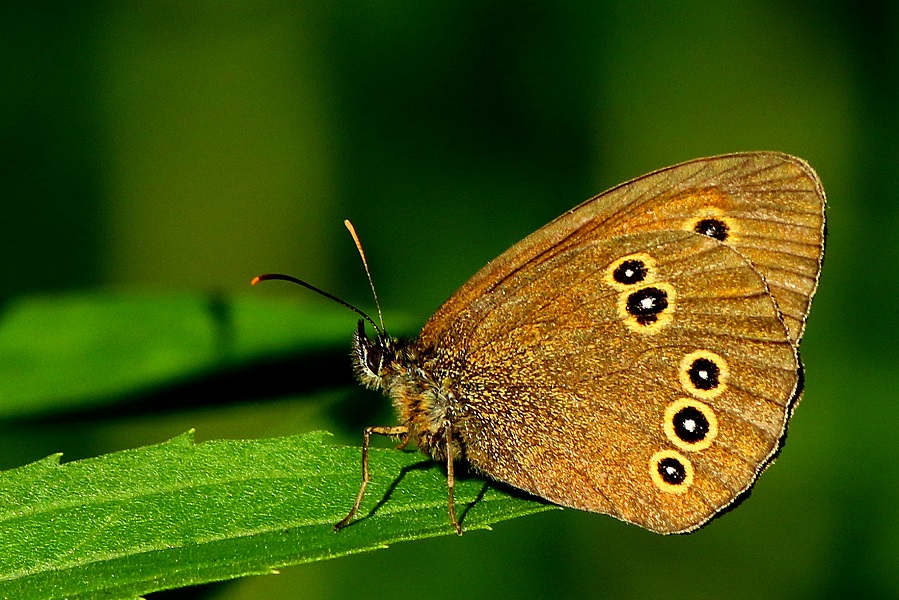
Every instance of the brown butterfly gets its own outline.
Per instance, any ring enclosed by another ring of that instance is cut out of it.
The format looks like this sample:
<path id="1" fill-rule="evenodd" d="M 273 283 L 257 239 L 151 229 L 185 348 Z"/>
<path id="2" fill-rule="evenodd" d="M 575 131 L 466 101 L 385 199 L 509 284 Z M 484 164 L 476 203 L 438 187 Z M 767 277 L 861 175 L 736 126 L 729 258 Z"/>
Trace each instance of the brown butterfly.
<path id="1" fill-rule="evenodd" d="M 607 514 L 660 533 L 692 532 L 745 496 L 763 469 L 773 460 L 786 435 L 787 423 L 802 393 L 803 373 L 797 349 L 820 275 L 825 239 L 825 195 L 817 175 L 803 160 L 776 152 L 753 152 L 698 159 L 641 176 L 590 199 L 519 242 L 475 274 L 429 319 L 416 340 L 396 340 L 367 318 L 379 333 L 368 339 L 361 320 L 352 340 L 356 377 L 367 387 L 381 390 L 392 399 L 401 425 L 365 428 L 362 452 L 363 481 L 352 510 L 334 529 L 347 525 L 360 507 L 368 479 L 368 449 L 371 434 L 394 436 L 446 464 L 451 523 L 461 533 L 453 504 L 454 460 L 465 460 L 479 472 L 560 505 Z M 257 279 L 293 278 L 268 274 Z"/>

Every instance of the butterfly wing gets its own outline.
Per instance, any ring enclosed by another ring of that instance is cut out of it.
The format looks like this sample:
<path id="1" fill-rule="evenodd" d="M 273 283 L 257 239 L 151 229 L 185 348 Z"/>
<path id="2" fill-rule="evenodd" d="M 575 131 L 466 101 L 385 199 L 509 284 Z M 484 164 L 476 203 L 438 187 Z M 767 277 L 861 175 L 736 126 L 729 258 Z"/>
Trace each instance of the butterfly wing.
<path id="1" fill-rule="evenodd" d="M 763 223 L 776 203 L 766 200 L 765 209 L 753 218 L 748 208 L 739 218 L 724 208 L 713 214 L 736 234 L 723 240 L 685 225 L 710 214 L 696 198 L 725 188 L 723 179 L 699 177 L 695 173 L 750 172 L 781 155 L 761 154 L 701 160 L 641 178 L 583 204 L 521 242 L 477 274 L 425 325 L 418 343 L 443 355 L 443 364 L 451 364 L 457 399 L 457 428 L 470 462 L 493 477 L 563 505 L 606 513 L 663 533 L 689 531 L 704 523 L 743 494 L 777 451 L 793 404 L 800 390 L 800 366 L 795 348 L 820 266 L 820 247 L 814 272 L 801 272 L 812 279 L 793 321 L 788 321 L 781 307 L 791 296 L 775 294 L 767 276 L 774 267 L 753 263 L 749 237 L 765 239 L 767 256 L 796 256 L 789 239 L 779 245 L 776 231 Z M 751 193 L 731 182 L 727 194 L 749 207 Z M 784 159 L 785 169 L 805 173 L 795 162 Z M 816 179 L 804 182 L 810 190 L 821 190 Z M 780 214 L 806 214 L 811 211 L 783 209 Z M 819 208 L 823 225 L 823 196 L 817 195 Z M 658 222 L 682 225 L 654 228 Z"/>
<path id="2" fill-rule="evenodd" d="M 704 522 L 744 492 L 777 449 L 798 384 L 798 362 L 783 323 L 761 277 L 744 258 L 716 241 L 688 232 L 660 232 L 611 238 L 560 254 L 525 274 L 516 295 L 522 301 L 505 303 L 486 314 L 476 331 L 456 387 L 467 417 L 459 423 L 468 461 L 500 480 L 560 504 L 609 514 L 660 532 L 685 531 Z M 676 436 L 674 415 L 678 406 L 691 406 L 715 424 L 714 436 L 694 446 Z M 646 289 L 664 291 L 667 305 L 654 323 L 640 324 L 638 315 L 628 313 L 628 299 Z M 638 257 L 650 265 L 649 280 L 628 286 L 614 286 L 607 281 L 623 257 Z M 689 381 L 690 357 L 711 357 L 719 373 L 714 395 Z M 675 467 L 692 472 L 691 480 L 675 486 L 659 480 L 658 452 L 667 452 Z"/>
<path id="3" fill-rule="evenodd" d="M 802 334 L 811 299 L 816 289 L 823 256 L 825 231 L 823 186 L 814 171 L 801 159 L 776 152 L 752 152 L 694 160 L 654 172 L 613 188 L 583 203 L 526 238 L 489 263 L 474 276 L 433 315 L 425 329 L 437 336 L 465 322 L 474 299 L 502 292 L 506 278 L 588 239 L 648 231 L 691 231 L 710 234 L 747 258 L 764 278 L 787 326 L 790 340 L 796 345 Z"/>

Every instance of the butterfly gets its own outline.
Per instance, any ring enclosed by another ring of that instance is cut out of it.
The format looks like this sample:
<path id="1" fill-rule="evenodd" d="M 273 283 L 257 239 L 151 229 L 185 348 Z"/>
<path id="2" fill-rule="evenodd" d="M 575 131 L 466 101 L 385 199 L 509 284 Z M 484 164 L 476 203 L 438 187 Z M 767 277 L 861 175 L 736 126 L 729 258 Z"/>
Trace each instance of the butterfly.
<path id="1" fill-rule="evenodd" d="M 489 477 L 562 506 L 606 514 L 662 534 L 692 532 L 743 498 L 779 451 L 804 384 L 798 348 L 819 278 L 825 244 L 825 196 L 819 177 L 803 160 L 777 152 L 750 152 L 693 160 L 639 177 L 593 197 L 522 240 L 482 268 L 436 311 L 414 340 L 397 340 L 367 317 L 377 333 L 370 339 L 361 320 L 353 337 L 354 369 L 361 384 L 386 393 L 396 409 L 399 425 L 366 428 L 362 439 L 363 481 L 351 512 L 335 528 L 349 524 L 360 507 L 369 478 L 368 451 L 371 435 L 387 435 L 415 445 L 447 468 L 449 518 L 458 533 L 463 532 L 454 509 L 454 462 L 462 460 Z"/>

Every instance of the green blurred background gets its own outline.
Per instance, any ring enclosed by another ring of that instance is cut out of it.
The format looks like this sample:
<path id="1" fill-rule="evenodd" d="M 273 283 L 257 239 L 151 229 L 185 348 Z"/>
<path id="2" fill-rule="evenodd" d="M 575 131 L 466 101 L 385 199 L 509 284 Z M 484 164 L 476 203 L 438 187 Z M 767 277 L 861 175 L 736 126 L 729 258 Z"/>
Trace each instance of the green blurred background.
<path id="1" fill-rule="evenodd" d="M 660 537 L 609 518 L 567 510 L 501 523 L 494 531 L 397 545 L 388 550 L 283 570 L 282 574 L 153 595 L 157 598 L 394 598 L 411 597 L 584 598 L 713 597 L 746 598 L 899 597 L 899 478 L 891 457 L 897 429 L 896 350 L 899 266 L 899 9 L 896 2 L 519 2 L 484 0 L 394 2 L 237 1 L 155 2 L 4 3 L 0 11 L 0 199 L 0 299 L 77 290 L 129 289 L 247 294 L 249 276 L 272 270 L 300 275 L 366 308 L 371 306 L 367 284 L 341 219 L 357 223 L 387 315 L 409 315 L 418 324 L 486 261 L 557 215 L 601 190 L 650 170 L 699 156 L 742 150 L 780 150 L 804 157 L 818 170 L 830 198 L 828 258 L 803 347 L 808 387 L 784 453 L 740 509 L 692 536 Z M 316 404 L 279 398 L 253 405 L 202 406 L 22 424 L 29 440 L 1 450 L 3 466 L 22 464 L 58 450 L 73 458 L 157 442 L 196 426 L 199 438 L 285 435 L 322 427 L 342 432 L 340 440 L 358 443 L 358 430 L 333 414 L 335 391 Z M 317 302 L 298 289 L 279 290 L 302 302 Z M 385 401 L 375 417 L 391 423 Z M 382 401 L 355 390 L 366 404 Z M 347 340 L 355 321 L 347 314 Z"/>

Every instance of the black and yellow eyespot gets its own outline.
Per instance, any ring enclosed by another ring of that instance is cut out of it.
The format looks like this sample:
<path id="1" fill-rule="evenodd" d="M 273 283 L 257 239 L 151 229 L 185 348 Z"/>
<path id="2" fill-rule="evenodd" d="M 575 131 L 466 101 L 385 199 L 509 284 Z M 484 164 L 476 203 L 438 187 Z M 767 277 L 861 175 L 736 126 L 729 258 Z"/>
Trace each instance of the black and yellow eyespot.
<path id="1" fill-rule="evenodd" d="M 640 252 L 621 257 L 608 267 L 605 274 L 605 282 L 619 290 L 633 289 L 637 285 L 651 283 L 656 280 L 656 262 L 649 254 Z"/>
<path id="2" fill-rule="evenodd" d="M 697 400 L 688 398 L 677 399 L 666 408 L 664 415 L 664 431 L 670 442 L 682 450 L 691 451 L 699 451 L 708 448 L 718 435 L 718 421 L 713 409 L 706 404 Z"/>
<path id="3" fill-rule="evenodd" d="M 680 494 L 687 492 L 693 482 L 694 472 L 691 462 L 679 452 L 672 450 L 663 450 L 653 454 L 649 462 L 649 473 L 654 484 L 662 491 L 667 493 Z"/>
<path id="4" fill-rule="evenodd" d="M 727 362 L 719 355 L 713 352 L 705 350 L 697 350 L 684 356 L 680 362 L 678 374 L 680 383 L 685 391 L 691 395 L 701 399 L 709 399 L 717 397 L 727 389 L 727 382 L 730 372 Z"/>
<path id="5" fill-rule="evenodd" d="M 683 228 L 688 231 L 700 234 L 722 242 L 733 241 L 734 237 L 739 231 L 739 227 L 737 221 L 730 217 L 726 216 L 722 210 L 716 207 L 711 207 L 700 210 L 696 215 L 684 222 Z"/>
<path id="6" fill-rule="evenodd" d="M 631 291 L 622 291 L 619 295 L 619 314 L 629 329 L 638 333 L 655 334 L 671 322 L 675 310 L 676 292 L 670 284 L 662 282 L 658 282 L 653 284 L 635 288 Z"/>

